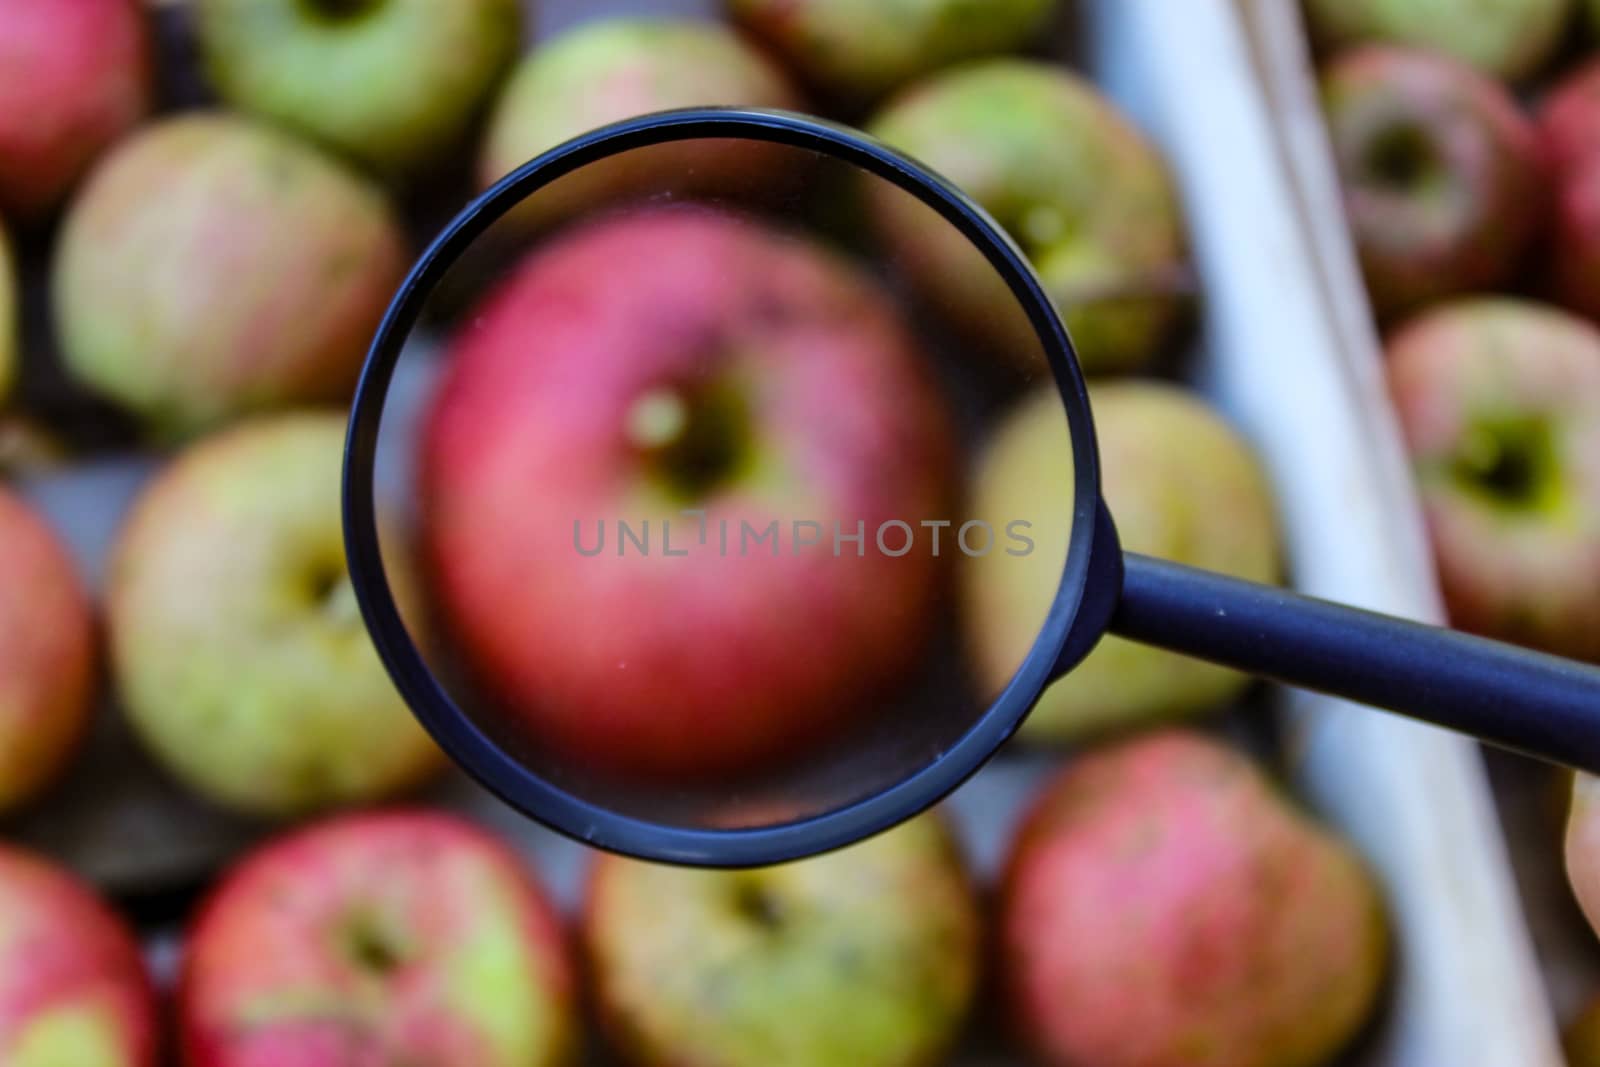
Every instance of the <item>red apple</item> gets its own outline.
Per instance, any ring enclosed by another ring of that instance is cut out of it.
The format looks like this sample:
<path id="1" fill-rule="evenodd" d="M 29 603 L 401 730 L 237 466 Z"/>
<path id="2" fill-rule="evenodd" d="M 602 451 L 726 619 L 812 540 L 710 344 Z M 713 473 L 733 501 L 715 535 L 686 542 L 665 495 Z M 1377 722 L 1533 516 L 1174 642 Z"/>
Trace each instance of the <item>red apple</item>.
<path id="1" fill-rule="evenodd" d="M 158 1037 L 155 1000 L 137 945 L 121 920 L 73 876 L 46 861 L 10 847 L 0 846 L 0 1064 L 18 1067 L 157 1067 Z"/>
<path id="2" fill-rule="evenodd" d="M 1579 658 L 1600 658 L 1600 329 L 1557 309 L 1510 299 L 1475 299 L 1442 307 L 1403 327 L 1389 344 L 1389 378 L 1392 395 L 1407 439 L 1452 621 L 1461 628 Z"/>
<path id="3" fill-rule="evenodd" d="M 223 114 L 190 114 L 155 125 L 123 145 L 98 167 L 65 222 L 54 270 L 54 308 L 66 363 L 76 379 L 139 415 L 163 439 L 188 435 L 243 413 L 295 404 L 347 400 L 373 332 L 405 268 L 405 241 L 380 189 L 313 148 L 275 129 Z"/>
<path id="4" fill-rule="evenodd" d="M 54 208 L 100 152 L 136 124 L 151 107 L 150 49 L 139 0 L 8 0 L 0 6 L 0 209 L 24 220 Z"/>
<path id="5" fill-rule="evenodd" d="M 449 816 L 419 811 L 354 815 L 308 828 L 264 847 L 231 873 L 204 906 L 190 933 L 178 999 L 179 1034 L 187 1067 L 363 1067 L 407 1063 L 444 1067 L 558 1067 L 568 1062 L 577 1038 L 574 983 L 557 918 L 539 886 L 517 858 L 483 831 Z"/>
<path id="6" fill-rule="evenodd" d="M 54 779 L 71 754 L 86 725 L 90 712 L 95 680 L 93 626 L 88 598 L 69 556 L 49 527 L 17 498 L 0 489 L 0 813 L 29 800 Z"/>
<path id="7" fill-rule="evenodd" d="M 1349 220 L 1374 304 L 1381 315 L 1390 316 L 1452 294 L 1494 287 L 1514 278 L 1545 214 L 1547 190 L 1536 131 L 1503 86 L 1461 63 L 1437 54 L 1388 46 L 1368 46 L 1339 55 L 1323 74 L 1322 92 Z"/>
<path id="8" fill-rule="evenodd" d="M 925 817 L 852 847 L 801 862 L 748 871 L 710 871 L 658 866 L 611 856 L 599 858 L 592 871 L 584 920 L 584 939 L 599 1007 L 618 1052 L 637 1067 L 914 1067 L 937 1062 L 957 1037 L 974 999 L 980 968 L 980 907 L 950 836 L 938 818 Z"/>
<path id="9" fill-rule="evenodd" d="M 1387 961 L 1385 922 L 1376 889 L 1352 850 L 1285 803 L 1247 759 L 1200 735 L 1161 732 L 1092 754 L 1066 769 L 1041 795 L 1023 825 L 1010 860 L 1001 903 L 1002 973 L 1019 1028 L 1042 1063 L 1070 1067 L 1305 1067 L 1327 1063 L 1353 1035 L 1372 1009 Z"/>
<path id="10" fill-rule="evenodd" d="M 1546 153 L 1555 174 L 1554 218 L 1550 230 L 1550 280 L 1554 296 L 1565 305 L 1592 318 L 1600 319 L 1600 62 L 1590 63 L 1556 87 L 1541 107 L 1539 120 Z"/>
<path id="11" fill-rule="evenodd" d="M 607 220 L 569 234 L 527 260 L 457 335 L 425 442 L 423 515 L 441 602 L 465 650 L 519 727 L 570 759 L 615 770 L 680 776 L 729 771 L 780 756 L 842 721 L 866 688 L 895 679 L 919 650 L 940 588 L 941 562 L 925 546 L 896 559 L 877 550 L 873 535 L 886 522 L 943 518 L 952 467 L 947 416 L 910 334 L 883 289 L 847 262 L 797 238 L 706 209 L 654 209 Z M 654 551 L 646 558 L 621 538 L 620 522 L 654 525 Z M 743 523 L 756 534 L 777 533 L 750 548 Z M 725 521 L 732 534 L 724 551 L 718 529 Z M 862 529 L 864 543 L 838 541 Z M 683 512 L 704 509 L 704 526 Z"/>

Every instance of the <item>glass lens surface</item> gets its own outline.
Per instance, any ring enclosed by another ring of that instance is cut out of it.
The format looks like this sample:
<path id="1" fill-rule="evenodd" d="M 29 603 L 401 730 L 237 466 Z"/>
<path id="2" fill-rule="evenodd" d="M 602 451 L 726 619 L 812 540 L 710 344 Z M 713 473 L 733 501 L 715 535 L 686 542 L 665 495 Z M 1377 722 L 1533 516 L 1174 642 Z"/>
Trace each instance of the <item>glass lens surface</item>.
<path id="1" fill-rule="evenodd" d="M 1072 456 L 1066 415 L 1029 316 L 983 253 L 935 210 L 888 181 L 814 151 L 728 137 L 633 149 L 581 168 L 535 192 L 482 234 L 431 292 L 396 366 L 379 425 L 375 487 L 386 579 L 433 678 L 478 731 L 533 774 L 585 803 L 655 824 L 704 830 L 760 827 L 805 820 L 869 798 L 934 762 L 973 726 L 1018 672 L 1062 581 L 1072 506 Z M 912 282 L 931 258 L 960 273 L 933 292 Z"/>

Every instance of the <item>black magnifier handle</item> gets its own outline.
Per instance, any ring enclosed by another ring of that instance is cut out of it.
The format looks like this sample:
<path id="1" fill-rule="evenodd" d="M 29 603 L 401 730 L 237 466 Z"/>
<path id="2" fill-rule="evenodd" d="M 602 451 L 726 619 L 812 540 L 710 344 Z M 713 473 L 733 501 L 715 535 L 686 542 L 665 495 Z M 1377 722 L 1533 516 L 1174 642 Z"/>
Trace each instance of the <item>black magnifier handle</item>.
<path id="1" fill-rule="evenodd" d="M 1221 664 L 1249 674 L 1404 714 L 1548 761 L 1600 773 L 1600 668 L 1462 633 L 1340 605 L 1127 552 L 1121 598 L 1111 621 L 1110 631 L 1128 639 Z"/>

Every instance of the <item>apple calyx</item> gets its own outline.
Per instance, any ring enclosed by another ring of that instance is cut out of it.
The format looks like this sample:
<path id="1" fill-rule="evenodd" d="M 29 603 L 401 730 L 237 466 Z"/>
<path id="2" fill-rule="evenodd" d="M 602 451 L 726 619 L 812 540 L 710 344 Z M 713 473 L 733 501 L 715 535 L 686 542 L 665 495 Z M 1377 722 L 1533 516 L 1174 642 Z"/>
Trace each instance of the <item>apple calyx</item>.
<path id="1" fill-rule="evenodd" d="M 749 408 L 741 391 L 726 381 L 715 379 L 686 386 L 665 386 L 645 392 L 633 404 L 626 417 L 626 436 L 645 461 L 650 481 L 677 501 L 693 502 L 735 479 L 747 456 L 751 430 Z"/>
<path id="2" fill-rule="evenodd" d="M 1429 187 L 1442 176 L 1441 160 L 1436 146 L 1425 129 L 1411 122 L 1397 122 L 1380 130 L 1367 146 L 1363 168 L 1377 186 L 1403 191 Z"/>
<path id="3" fill-rule="evenodd" d="M 1550 428 L 1545 421 L 1534 419 L 1505 419 L 1480 422 L 1470 427 L 1452 463 L 1453 478 L 1483 497 L 1511 510 L 1549 505 L 1558 490 L 1558 466 Z"/>
<path id="4" fill-rule="evenodd" d="M 382 4 L 384 0 L 299 0 L 299 4 L 309 17 L 321 22 L 330 23 L 349 21 L 359 18 Z"/>
<path id="5" fill-rule="evenodd" d="M 362 973 L 381 978 L 391 976 L 405 965 L 411 954 L 405 938 L 401 936 L 378 916 L 362 913 L 350 917 L 342 932 L 342 947 L 347 959 Z"/>
<path id="6" fill-rule="evenodd" d="M 734 888 L 734 908 L 737 914 L 751 926 L 767 931 L 776 931 L 784 924 L 784 909 L 776 894 L 757 881 L 741 880 Z"/>

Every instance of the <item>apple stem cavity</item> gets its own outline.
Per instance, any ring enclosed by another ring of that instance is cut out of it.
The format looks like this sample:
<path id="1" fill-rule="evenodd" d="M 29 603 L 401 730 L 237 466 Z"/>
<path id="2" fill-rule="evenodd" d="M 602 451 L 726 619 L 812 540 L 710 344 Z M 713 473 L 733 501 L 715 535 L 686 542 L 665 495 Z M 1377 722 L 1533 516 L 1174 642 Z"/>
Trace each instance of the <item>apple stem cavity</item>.
<path id="1" fill-rule="evenodd" d="M 338 22 L 352 20 L 363 15 L 380 4 L 383 0 L 299 0 L 301 7 L 313 18 L 326 22 Z"/>
<path id="2" fill-rule="evenodd" d="M 1374 138 L 1368 151 L 1367 164 L 1370 172 L 1381 184 L 1400 189 L 1409 189 L 1423 182 L 1437 171 L 1438 155 L 1426 132 L 1415 125 L 1402 124 L 1390 127 Z"/>
<path id="3" fill-rule="evenodd" d="M 1456 463 L 1458 477 L 1491 498 L 1508 506 L 1521 507 L 1538 503 L 1553 484 L 1550 474 L 1553 461 L 1553 451 L 1548 427 L 1538 422 L 1512 422 L 1477 425 L 1469 433 Z"/>
<path id="4" fill-rule="evenodd" d="M 733 478 L 748 451 L 749 415 L 741 392 L 725 382 L 714 381 L 687 387 L 672 386 L 654 389 L 638 397 L 627 414 L 626 438 L 644 456 L 652 480 L 676 499 L 694 501 Z"/>
<path id="5" fill-rule="evenodd" d="M 778 929 L 782 925 L 783 913 L 776 896 L 760 885 L 746 882 L 739 885 L 736 892 L 735 905 L 738 914 L 752 925 L 769 931 Z"/>

